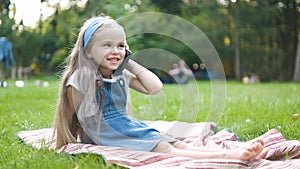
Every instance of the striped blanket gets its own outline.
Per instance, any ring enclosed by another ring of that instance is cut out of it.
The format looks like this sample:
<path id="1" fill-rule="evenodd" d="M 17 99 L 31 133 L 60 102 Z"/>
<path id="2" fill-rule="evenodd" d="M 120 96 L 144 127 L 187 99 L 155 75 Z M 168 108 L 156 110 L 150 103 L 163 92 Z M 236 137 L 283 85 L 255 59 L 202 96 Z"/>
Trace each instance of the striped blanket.
<path id="1" fill-rule="evenodd" d="M 297 140 L 286 140 L 282 134 L 277 129 L 271 129 L 259 137 L 265 141 L 265 148 L 259 156 L 260 158 L 256 160 L 248 161 L 221 159 L 207 159 L 199 160 L 185 157 L 173 156 L 168 154 L 160 153 L 136 151 L 129 150 L 124 148 L 103 146 L 88 144 L 69 144 L 64 146 L 56 152 L 61 153 L 69 154 L 92 153 L 102 155 L 108 164 L 116 164 L 124 167 L 136 169 L 147 168 L 157 168 L 161 169 L 165 168 L 172 169 L 176 169 L 187 168 L 191 169 L 200 168 L 251 168 L 270 169 L 277 168 L 300 169 L 300 142 Z M 177 138 L 185 142 L 194 146 L 215 147 L 227 149 L 234 149 L 244 145 L 245 143 L 239 141 L 236 135 L 228 129 L 224 129 L 216 133 L 215 134 L 216 125 L 210 122 L 194 123 L 188 123 L 175 121 L 171 122 L 161 121 L 150 122 L 146 122 L 151 126 L 167 134 Z M 53 129 L 51 128 L 28 131 L 20 131 L 17 136 L 26 143 L 37 148 L 45 148 L 54 149 L 54 142 L 52 140 Z"/>

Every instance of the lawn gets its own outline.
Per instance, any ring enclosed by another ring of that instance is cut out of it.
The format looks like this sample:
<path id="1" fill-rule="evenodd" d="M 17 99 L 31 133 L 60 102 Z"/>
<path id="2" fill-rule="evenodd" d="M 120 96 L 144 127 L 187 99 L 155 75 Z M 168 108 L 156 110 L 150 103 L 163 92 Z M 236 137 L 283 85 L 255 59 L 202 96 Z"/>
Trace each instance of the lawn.
<path id="1" fill-rule="evenodd" d="M 100 156 L 88 154 L 75 156 L 65 155 L 61 155 L 49 150 L 43 149 L 38 150 L 30 146 L 23 144 L 17 137 L 17 132 L 21 130 L 30 130 L 51 127 L 54 116 L 56 100 L 58 95 L 58 91 L 59 81 L 54 78 L 43 79 L 49 82 L 49 87 L 35 86 L 36 79 L 26 80 L 24 88 L 19 88 L 14 85 L 14 81 L 8 80 L 8 88 L 0 88 L 0 131 L 1 135 L 0 140 L 0 168 L 31 168 L 35 169 L 46 168 L 109 168 L 104 163 Z M 222 111 L 210 113 L 215 118 L 218 125 L 217 131 L 226 128 L 230 128 L 239 136 L 242 141 L 248 140 L 258 136 L 272 128 L 279 129 L 287 139 L 300 139 L 300 118 L 292 118 L 293 114 L 300 114 L 300 83 L 272 83 L 244 84 L 233 81 L 226 81 L 226 91 L 220 91 L 226 94 Z M 137 118 L 145 120 L 165 120 L 167 121 L 176 120 L 192 122 L 201 121 L 206 121 L 208 113 L 213 106 L 211 92 L 214 88 L 209 81 L 199 81 L 192 84 L 178 86 L 176 85 L 165 85 L 163 90 L 159 95 L 151 96 L 147 96 L 131 91 L 132 115 Z M 119 168 L 115 166 L 111 168 Z"/>

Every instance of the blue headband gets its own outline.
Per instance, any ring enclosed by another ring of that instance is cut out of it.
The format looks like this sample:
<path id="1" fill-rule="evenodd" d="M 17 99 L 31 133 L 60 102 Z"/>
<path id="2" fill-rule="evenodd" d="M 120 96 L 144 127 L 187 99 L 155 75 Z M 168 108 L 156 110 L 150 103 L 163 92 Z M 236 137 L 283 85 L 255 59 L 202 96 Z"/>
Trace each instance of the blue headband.
<path id="1" fill-rule="evenodd" d="M 85 32 L 83 38 L 83 44 L 84 48 L 85 48 L 90 39 L 94 33 L 99 27 L 105 23 L 104 19 L 98 19 L 94 21 L 88 26 L 88 27 Z"/>

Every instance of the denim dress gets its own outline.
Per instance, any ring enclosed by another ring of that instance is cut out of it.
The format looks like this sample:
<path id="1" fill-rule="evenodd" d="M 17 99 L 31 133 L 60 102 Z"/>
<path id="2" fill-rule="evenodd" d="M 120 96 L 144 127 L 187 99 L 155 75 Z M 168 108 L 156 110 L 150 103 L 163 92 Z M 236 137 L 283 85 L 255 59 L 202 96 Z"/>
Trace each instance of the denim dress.
<path id="1" fill-rule="evenodd" d="M 118 76 L 118 78 L 110 79 L 104 79 L 103 91 L 104 95 L 104 100 L 102 108 L 102 113 L 97 114 L 87 117 L 84 121 L 89 124 L 85 126 L 96 126 L 94 127 L 84 128 L 85 134 L 89 137 L 92 142 L 88 141 L 83 137 L 82 141 L 85 143 L 92 143 L 107 146 L 121 147 L 139 151 L 151 151 L 160 141 L 174 142 L 177 140 L 173 138 L 161 133 L 157 130 L 148 126 L 148 125 L 141 121 L 133 118 L 129 116 L 126 107 L 127 100 L 126 83 L 123 76 Z M 100 87 L 97 87 L 96 92 L 96 98 L 98 105 L 101 105 L 102 96 L 100 91 Z M 95 129 L 98 124 L 101 118 L 100 126 L 99 130 Z"/>

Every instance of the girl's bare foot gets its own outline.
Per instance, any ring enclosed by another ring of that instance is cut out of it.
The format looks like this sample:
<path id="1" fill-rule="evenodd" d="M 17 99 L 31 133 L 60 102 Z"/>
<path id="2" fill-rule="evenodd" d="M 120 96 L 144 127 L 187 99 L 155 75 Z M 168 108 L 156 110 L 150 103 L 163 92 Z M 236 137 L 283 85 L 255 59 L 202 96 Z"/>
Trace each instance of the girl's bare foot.
<path id="1" fill-rule="evenodd" d="M 257 140 L 253 140 L 252 144 L 251 144 L 246 147 L 239 149 L 234 150 L 228 153 L 226 158 L 231 159 L 247 160 L 251 160 L 256 158 L 263 149 L 264 148 L 264 144 L 262 140 L 258 139 Z"/>
<path id="2" fill-rule="evenodd" d="M 257 138 L 252 140 L 251 140 L 247 142 L 246 143 L 247 146 L 249 146 L 253 144 L 258 142 L 262 144 L 263 146 L 264 144 L 264 143 L 263 139 Z"/>

